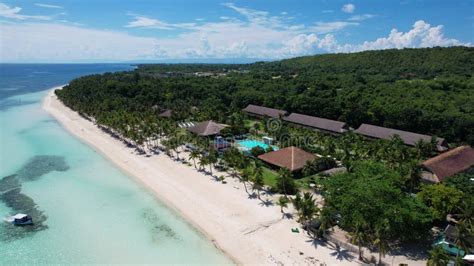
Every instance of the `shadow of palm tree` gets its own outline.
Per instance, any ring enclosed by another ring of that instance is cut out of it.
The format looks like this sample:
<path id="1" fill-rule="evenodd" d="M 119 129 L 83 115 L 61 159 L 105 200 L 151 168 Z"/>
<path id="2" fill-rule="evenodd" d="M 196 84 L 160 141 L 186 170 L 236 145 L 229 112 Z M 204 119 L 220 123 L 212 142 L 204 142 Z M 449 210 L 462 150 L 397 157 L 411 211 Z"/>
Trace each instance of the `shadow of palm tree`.
<path id="1" fill-rule="evenodd" d="M 334 250 L 334 252 L 330 253 L 330 255 L 335 256 L 337 260 L 341 260 L 339 261 L 346 260 L 351 261 L 354 257 L 349 251 L 349 250 L 343 248 L 342 249 L 340 245 L 336 244 L 335 246 L 329 246 L 330 249 Z"/>
<path id="2" fill-rule="evenodd" d="M 259 205 L 267 207 L 273 206 L 274 204 L 271 200 L 267 199 L 265 200 L 262 199 L 260 203 L 259 204 Z"/>
<path id="3" fill-rule="evenodd" d="M 308 237 L 309 239 L 305 241 L 311 243 L 311 245 L 315 247 L 316 248 L 318 248 L 320 246 L 326 247 L 327 246 L 327 242 L 324 240 L 318 238 Z"/>
<path id="4" fill-rule="evenodd" d="M 282 219 L 286 219 L 285 218 L 289 220 L 290 220 L 294 219 L 294 215 L 290 213 L 282 213 Z"/>
<path id="5" fill-rule="evenodd" d="M 248 196 L 249 199 L 256 199 L 257 197 L 257 195 L 254 191 L 253 193 L 249 193 Z"/>

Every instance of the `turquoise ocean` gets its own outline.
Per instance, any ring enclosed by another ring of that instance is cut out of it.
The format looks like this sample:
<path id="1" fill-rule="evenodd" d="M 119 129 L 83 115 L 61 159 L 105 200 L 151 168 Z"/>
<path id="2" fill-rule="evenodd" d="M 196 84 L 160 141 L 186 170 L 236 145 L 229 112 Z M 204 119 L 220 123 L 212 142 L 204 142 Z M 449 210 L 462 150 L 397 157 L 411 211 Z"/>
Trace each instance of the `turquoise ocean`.
<path id="1" fill-rule="evenodd" d="M 133 264 L 231 264 L 230 260 L 214 247 L 211 242 L 178 215 L 153 197 L 150 192 L 117 169 L 98 153 L 69 134 L 49 115 L 41 109 L 41 101 L 50 88 L 69 82 L 73 78 L 89 74 L 127 70 L 133 67 L 125 64 L 82 64 L 76 65 L 0 64 L 0 220 L 4 217 L 18 213 L 29 213 L 34 219 L 36 225 L 25 227 L 15 227 L 2 221 L 0 223 L 0 265 L 41 263 L 46 264 L 56 263 L 67 264 L 116 264 L 120 263 Z"/>

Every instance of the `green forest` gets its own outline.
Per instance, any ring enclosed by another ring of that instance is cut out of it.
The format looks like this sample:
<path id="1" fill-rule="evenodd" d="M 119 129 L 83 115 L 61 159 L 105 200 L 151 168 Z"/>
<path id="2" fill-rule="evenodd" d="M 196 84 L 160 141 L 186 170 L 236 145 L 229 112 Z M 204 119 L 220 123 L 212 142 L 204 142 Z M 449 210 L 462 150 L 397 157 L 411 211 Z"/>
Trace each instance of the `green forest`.
<path id="1" fill-rule="evenodd" d="M 451 143 L 466 143 L 474 145 L 474 48 L 462 47 L 435 48 L 371 51 L 349 54 L 334 54 L 310 56 L 271 62 L 260 62 L 245 65 L 187 64 L 140 65 L 134 71 L 87 76 L 71 81 L 68 87 L 58 94 L 65 103 L 77 110 L 95 117 L 114 111 L 147 112 L 154 106 L 160 109 L 173 108 L 175 120 L 191 119 L 198 121 L 210 119 L 225 123 L 231 114 L 250 104 L 260 105 L 347 122 L 351 127 L 356 128 L 362 123 L 366 123 L 443 137 Z M 194 72 L 212 72 L 213 76 L 196 76 Z"/>
<path id="2" fill-rule="evenodd" d="M 373 51 L 350 54 L 329 54 L 242 65 L 184 64 L 166 65 L 141 65 L 132 71 L 87 76 L 73 80 L 63 90 L 57 90 L 56 94 L 62 102 L 85 117 L 94 121 L 105 131 L 142 152 L 161 146 L 167 154 L 201 171 L 224 168 L 243 183 L 246 192 L 251 195 L 247 185 L 260 196 L 261 190 L 282 195 L 277 202 L 283 214 L 288 203 L 292 203 L 305 230 L 316 238 L 323 237 L 328 230 L 336 225 L 350 234 L 352 244 L 360 247 L 365 246 L 379 250 L 379 259 L 390 250 L 396 250 L 404 243 L 417 243 L 428 249 L 434 238 L 430 230 L 433 226 L 444 227 L 447 214 L 453 214 L 461 220 L 457 227 L 464 230 L 457 241 L 459 247 L 465 251 L 473 246 L 473 218 L 474 206 L 472 173 L 459 174 L 448 178 L 441 184 L 427 185 L 422 183 L 420 162 L 436 154 L 435 143 L 418 142 L 414 147 L 407 147 L 397 135 L 391 140 L 368 141 L 361 136 L 350 132 L 336 136 L 279 122 L 281 126 L 274 130 L 263 120 L 249 119 L 240 110 L 250 103 L 316 116 L 344 121 L 354 128 L 363 123 L 367 123 L 444 137 L 454 146 L 466 143 L 474 145 L 474 47 L 437 48 Z M 322 157 L 305 163 L 301 176 L 295 176 L 286 168 L 274 173 L 254 157 L 268 151 L 261 149 L 251 149 L 253 156 L 246 156 L 233 147 L 220 154 L 213 148 L 209 139 L 196 136 L 178 127 L 176 122 L 185 121 L 199 122 L 209 119 L 230 125 L 222 131 L 221 135 L 267 135 L 273 137 L 280 147 L 295 146 Z M 310 184 L 317 184 L 319 193 L 324 197 L 324 206 L 318 208 L 311 193 L 307 192 Z M 348 170 L 328 178 L 321 171 L 335 167 L 337 161 Z M 190 152 L 189 162 L 179 156 L 183 144 L 194 144 L 197 148 Z M 160 112 L 172 109 L 171 119 L 159 117 Z M 320 225 L 317 230 L 312 230 L 314 222 Z M 215 177 L 225 183 L 225 176 Z"/>

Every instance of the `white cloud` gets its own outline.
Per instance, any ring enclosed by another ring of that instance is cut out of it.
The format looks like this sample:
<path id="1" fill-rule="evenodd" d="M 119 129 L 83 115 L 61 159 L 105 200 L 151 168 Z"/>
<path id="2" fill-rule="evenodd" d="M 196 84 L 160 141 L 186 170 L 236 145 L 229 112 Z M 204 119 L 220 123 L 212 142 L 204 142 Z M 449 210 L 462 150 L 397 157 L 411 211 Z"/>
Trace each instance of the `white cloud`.
<path id="1" fill-rule="evenodd" d="M 356 22 L 339 21 L 335 21 L 333 22 L 316 22 L 314 26 L 310 27 L 310 30 L 316 33 L 322 34 L 332 32 L 338 31 L 350 26 L 356 26 L 360 24 Z"/>
<path id="2" fill-rule="evenodd" d="M 89 60 L 94 61 L 109 61 L 159 59 L 207 58 L 270 58 L 274 59 L 328 52 L 351 52 L 365 50 L 411 47 L 446 46 L 455 45 L 468 45 L 457 40 L 444 37 L 442 25 L 432 26 L 421 20 L 416 22 L 408 32 L 403 33 L 394 28 L 388 36 L 359 44 L 340 44 L 332 33 L 359 25 L 360 21 L 368 18 L 366 15 L 347 21 L 317 22 L 309 26 L 288 23 L 287 18 L 272 16 L 269 12 L 237 7 L 232 3 L 223 4 L 242 15 L 244 19 L 230 18 L 214 22 L 196 21 L 189 23 L 172 23 L 136 14 L 127 14 L 133 17 L 125 28 L 141 28 L 165 30 L 175 30 L 173 34 L 166 37 L 139 37 L 123 32 L 85 28 L 81 25 L 62 24 L 58 23 L 2 23 L 0 39 L 2 46 L 0 53 L 1 60 L 7 62 L 56 62 Z M 9 16 L 18 16 L 21 9 L 14 7 Z"/>
<path id="3" fill-rule="evenodd" d="M 232 3 L 223 3 L 222 5 L 231 9 L 243 16 L 250 24 L 261 25 L 268 27 L 276 28 L 280 27 L 284 27 L 284 22 L 283 24 L 284 17 L 278 16 L 271 16 L 269 12 L 266 11 L 256 10 L 248 8 L 239 7 Z"/>
<path id="4" fill-rule="evenodd" d="M 463 43 L 458 40 L 444 37 L 442 25 L 432 26 L 424 21 L 420 20 L 414 23 L 411 30 L 407 32 L 401 32 L 396 29 L 392 29 L 389 35 L 383 38 L 379 38 L 374 41 L 367 41 L 362 44 L 349 46 L 344 49 L 349 48 L 349 51 L 374 50 L 395 48 L 399 49 L 404 48 L 431 47 L 436 46 L 449 46 L 460 45 L 473 46 L 469 43 Z"/>
<path id="5" fill-rule="evenodd" d="M 174 28 L 169 25 L 169 24 L 156 19 L 152 19 L 147 17 L 140 16 L 136 16 L 133 21 L 129 22 L 126 26 L 126 27 L 133 28 L 139 27 L 146 28 L 152 28 L 169 30 Z"/>
<path id="6" fill-rule="evenodd" d="M 24 61 L 34 62 L 37 61 L 49 62 L 64 61 L 81 61 L 89 59 L 93 59 L 98 61 L 105 60 L 113 60 L 117 61 L 131 59 L 149 59 L 159 57 L 156 50 L 157 40 L 153 38 L 136 37 L 125 33 L 112 31 L 88 29 L 76 26 L 48 23 L 24 23 L 12 25 L 2 25 L 2 33 L 0 37 L 0 42 L 2 46 L 0 57 L 7 62 Z"/>
<path id="7" fill-rule="evenodd" d="M 191 29 L 197 25 L 194 23 L 169 23 L 159 20 L 142 16 L 135 16 L 133 21 L 131 21 L 124 27 L 133 28 L 144 28 L 159 29 L 163 30 L 184 29 Z"/>
<path id="8" fill-rule="evenodd" d="M 47 8 L 58 9 L 63 9 L 63 7 L 58 5 L 54 5 L 41 3 L 35 3 L 35 7 L 36 6 Z"/>
<path id="9" fill-rule="evenodd" d="M 344 6 L 340 9 L 344 12 L 347 13 L 353 13 L 355 10 L 355 5 L 354 5 L 350 3 L 343 5 Z"/>
<path id="10" fill-rule="evenodd" d="M 31 19 L 40 20 L 48 20 L 52 19 L 48 16 L 46 16 L 28 15 L 20 14 L 22 8 L 18 7 L 10 7 L 6 4 L 0 3 L 0 16 L 8 19 L 25 20 Z"/>
<path id="11" fill-rule="evenodd" d="M 349 18 L 348 20 L 351 21 L 362 21 L 375 17 L 375 15 L 371 14 L 363 14 L 361 15 L 355 15 Z"/>

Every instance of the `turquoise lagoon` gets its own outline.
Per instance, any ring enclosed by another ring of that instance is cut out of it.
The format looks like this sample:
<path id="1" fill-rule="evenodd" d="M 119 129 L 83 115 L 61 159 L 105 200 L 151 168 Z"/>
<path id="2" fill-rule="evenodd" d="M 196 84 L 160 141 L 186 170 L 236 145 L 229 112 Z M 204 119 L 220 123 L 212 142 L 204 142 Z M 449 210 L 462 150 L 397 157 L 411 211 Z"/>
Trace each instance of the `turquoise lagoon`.
<path id="1" fill-rule="evenodd" d="M 211 242 L 184 220 L 157 200 L 144 188 L 116 168 L 92 149 L 70 135 L 50 116 L 41 109 L 41 101 L 48 91 L 34 89 L 38 92 L 18 94 L 0 99 L 0 218 L 19 212 L 27 212 L 33 216 L 36 222 L 35 226 L 22 228 L 14 227 L 2 222 L 0 226 L 0 265 L 43 263 L 84 263 L 93 264 L 100 263 L 115 264 L 119 263 L 176 264 L 231 264 L 230 260 L 214 247 Z"/>

